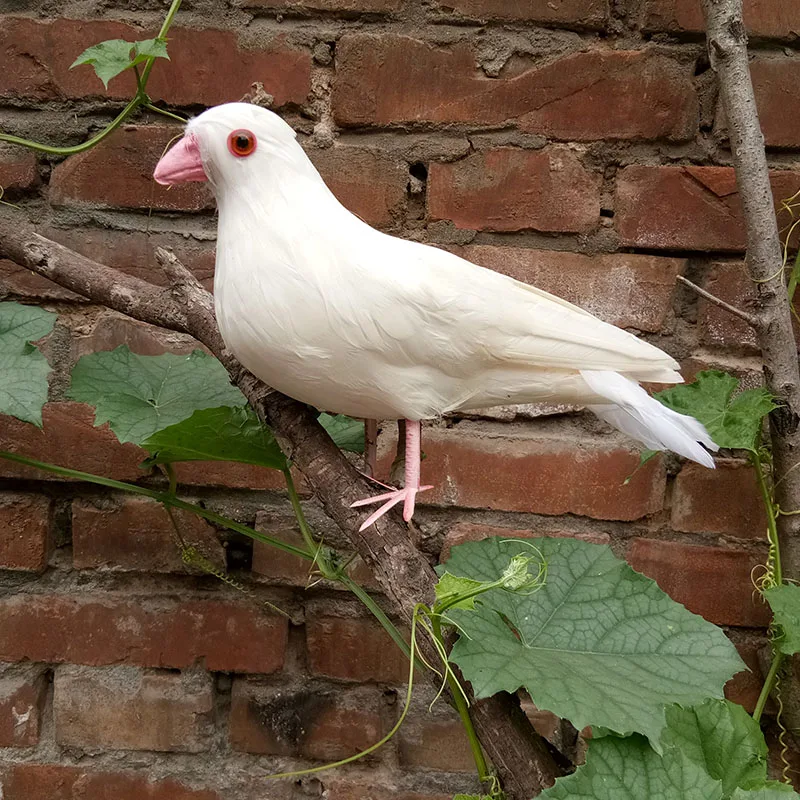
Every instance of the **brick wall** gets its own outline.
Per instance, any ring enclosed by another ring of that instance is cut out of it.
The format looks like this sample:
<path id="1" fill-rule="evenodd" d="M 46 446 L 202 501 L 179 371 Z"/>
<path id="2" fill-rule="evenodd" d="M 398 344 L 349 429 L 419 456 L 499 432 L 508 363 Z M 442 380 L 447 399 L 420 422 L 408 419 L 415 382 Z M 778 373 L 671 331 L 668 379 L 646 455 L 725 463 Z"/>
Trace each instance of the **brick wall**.
<path id="1" fill-rule="evenodd" d="M 759 366 L 752 336 L 740 323 L 674 285 L 681 272 L 735 303 L 746 300 L 740 208 L 714 81 L 705 56 L 698 0 L 243 0 L 229 3 L 195 0 L 181 12 L 170 49 L 172 61 L 155 66 L 151 94 L 190 114 L 218 102 L 265 95 L 300 132 L 313 160 L 344 204 L 381 229 L 441 246 L 582 304 L 604 319 L 637 331 L 678 358 L 689 376 L 704 367 L 723 367 L 756 384 Z M 428 716 L 423 692 L 403 733 L 364 764 L 290 784 L 265 782 L 267 773 L 345 756 L 378 739 L 395 721 L 406 666 L 382 634 L 347 595 L 323 585 L 305 593 L 305 571 L 293 558 L 254 548 L 202 522 L 186 520 L 187 534 L 209 558 L 251 588 L 248 596 L 180 564 L 163 511 L 145 501 L 102 492 L 0 461 L 0 784 L 4 800 L 232 800 L 300 798 L 434 800 L 473 786 L 463 738 L 446 708 Z M 520 407 L 438 424 L 425 432 L 425 478 L 437 488 L 422 498 L 423 546 L 432 557 L 460 542 L 492 534 L 577 536 L 610 545 L 690 608 L 726 627 L 752 667 L 768 615 L 753 599 L 750 569 L 764 559 L 763 518 L 749 468 L 737 459 L 724 459 L 713 473 L 662 455 L 622 485 L 637 463 L 636 448 L 592 418 Z M 204 186 L 158 187 L 149 175 L 176 127 L 140 118 L 95 150 L 64 160 L 0 148 L 0 184 L 22 211 L 47 235 L 135 275 L 162 282 L 152 250 L 170 246 L 208 283 L 212 277 L 215 218 Z M 106 95 L 88 68 L 66 69 L 80 50 L 101 39 L 153 35 L 165 2 L 0 3 L 0 124 L 5 131 L 62 144 L 77 143 L 108 121 L 131 90 L 130 75 L 113 81 Z M 4 418 L 0 446 L 121 479 L 136 479 L 142 453 L 92 425 L 91 410 L 63 399 L 69 370 L 80 355 L 126 343 L 138 353 L 187 352 L 192 342 L 100 309 L 6 261 L 0 261 L 0 288 L 10 298 L 41 303 L 61 316 L 44 348 L 55 368 L 43 431 Z M 790 111 L 800 100 L 799 12 L 785 0 L 746 2 L 754 42 L 752 67 L 778 200 L 800 190 L 800 132 Z M 222 512 L 287 538 L 297 535 L 276 475 L 248 466 L 197 465 L 180 470 L 187 494 Z M 757 680 L 742 675 L 730 685 L 731 697 L 751 705 Z M 384 467 L 390 462 L 394 431 L 388 426 L 380 444 Z M 328 527 L 309 500 L 309 511 L 322 531 Z"/>

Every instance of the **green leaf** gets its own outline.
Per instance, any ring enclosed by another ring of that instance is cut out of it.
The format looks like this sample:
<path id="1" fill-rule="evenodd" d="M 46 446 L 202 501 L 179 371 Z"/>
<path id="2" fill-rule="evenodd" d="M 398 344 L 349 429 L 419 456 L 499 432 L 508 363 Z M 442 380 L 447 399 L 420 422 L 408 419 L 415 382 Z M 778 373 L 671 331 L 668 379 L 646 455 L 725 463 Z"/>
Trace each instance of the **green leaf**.
<path id="1" fill-rule="evenodd" d="M 446 571 L 440 578 L 435 587 L 435 593 L 439 606 L 444 601 L 448 601 L 458 596 L 472 592 L 480 588 L 484 583 L 466 578 L 458 577 L 453 575 Z M 453 609 L 458 608 L 470 610 L 474 609 L 475 605 L 475 597 L 471 597 L 461 600 L 450 606 Z"/>
<path id="2" fill-rule="evenodd" d="M 92 66 L 106 88 L 110 80 L 126 70 L 151 58 L 169 58 L 167 51 L 167 43 L 165 39 L 154 38 L 146 40 L 131 42 L 119 39 L 103 41 L 86 49 L 73 63 L 70 68 L 85 64 Z"/>
<path id="3" fill-rule="evenodd" d="M 651 580 L 639 574 L 614 556 L 609 548 L 571 539 L 545 538 L 523 542 L 492 538 L 455 547 L 446 565 L 447 572 L 479 581 L 496 580 L 514 556 L 526 553 L 526 544 L 537 546 L 548 569 L 544 587 L 533 595 L 493 589 L 477 598 L 475 612 L 451 612 L 463 633 L 450 654 L 480 698 L 525 687 L 538 707 L 568 719 L 579 729 L 592 724 L 620 733 L 637 732 L 647 735 L 655 747 L 660 749 L 660 735 L 665 723 L 665 705 L 691 705 L 722 696 L 723 683 L 745 666 L 723 631 L 673 601 Z"/>
<path id="4" fill-rule="evenodd" d="M 800 798 L 791 786 L 786 784 L 775 781 L 769 781 L 760 786 L 749 790 L 737 789 L 731 797 L 731 800 L 785 800 L 789 797 Z"/>
<path id="5" fill-rule="evenodd" d="M 344 415 L 330 415 L 323 412 L 317 419 L 340 449 L 363 454 L 365 447 L 365 434 L 363 422 Z"/>
<path id="6" fill-rule="evenodd" d="M 646 738 L 639 736 L 620 738 L 609 736 L 589 741 L 586 762 L 571 775 L 558 779 L 553 787 L 545 790 L 539 797 L 549 800 L 723 800 L 722 787 L 698 765 L 679 751 L 669 750 L 662 759 L 649 745 Z"/>
<path id="7" fill-rule="evenodd" d="M 245 405 L 245 399 L 239 390 L 230 384 L 228 374 L 219 361 L 199 350 L 187 355 L 164 354 L 157 356 L 142 356 L 132 353 L 127 346 L 122 345 L 116 349 L 83 356 L 74 367 L 69 395 L 72 399 L 92 405 L 96 408 L 95 425 L 108 422 L 120 441 L 141 443 L 155 433 L 188 418 L 198 409 Z"/>
<path id="8" fill-rule="evenodd" d="M 776 643 L 782 653 L 790 655 L 800 652 L 800 586 L 792 584 L 785 584 L 765 590 L 764 594 L 774 614 L 774 621 L 780 628 L 781 634 Z"/>
<path id="9" fill-rule="evenodd" d="M 0 414 L 6 414 L 42 427 L 42 408 L 47 400 L 49 365 L 40 351 L 31 343 L 51 333 L 58 315 L 33 306 L 28 306 L 13 302 L 2 302 L 0 306 Z"/>
<path id="10" fill-rule="evenodd" d="M 692 384 L 677 386 L 653 395 L 663 404 L 675 411 L 692 416 L 704 424 L 715 443 L 721 447 L 754 450 L 757 446 L 763 418 L 776 407 L 772 397 L 766 389 L 760 388 L 744 391 L 734 396 L 739 384 L 738 379 L 727 373 L 715 370 L 699 372 L 696 379 Z"/>
<path id="11" fill-rule="evenodd" d="M 703 704 L 687 708 L 675 706 L 666 709 L 667 726 L 662 737 L 662 744 L 665 749 L 674 748 L 681 751 L 688 759 L 701 767 L 714 779 L 721 781 L 724 796 L 728 797 L 737 787 L 745 787 L 763 783 L 767 778 L 766 763 L 768 749 L 758 723 L 753 720 L 741 706 L 728 701 L 710 700 Z"/>
<path id="12" fill-rule="evenodd" d="M 252 409 L 240 406 L 205 409 L 196 411 L 187 419 L 156 432 L 140 443 L 153 454 L 145 463 L 149 465 L 167 463 L 201 460 L 231 461 L 258 465 L 283 471 L 288 468 L 288 463 L 270 430 L 262 425 Z"/>

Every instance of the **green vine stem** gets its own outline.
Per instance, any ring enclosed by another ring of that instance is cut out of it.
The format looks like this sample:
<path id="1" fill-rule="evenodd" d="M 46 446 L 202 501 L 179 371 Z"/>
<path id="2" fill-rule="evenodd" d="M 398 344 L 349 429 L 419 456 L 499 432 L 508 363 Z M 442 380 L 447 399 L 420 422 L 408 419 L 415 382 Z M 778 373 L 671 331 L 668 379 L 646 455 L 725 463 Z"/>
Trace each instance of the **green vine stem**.
<path id="1" fill-rule="evenodd" d="M 760 721 L 762 714 L 776 681 L 778 674 L 783 662 L 784 658 L 782 653 L 773 648 L 773 660 L 753 712 L 752 717 L 756 722 Z"/>

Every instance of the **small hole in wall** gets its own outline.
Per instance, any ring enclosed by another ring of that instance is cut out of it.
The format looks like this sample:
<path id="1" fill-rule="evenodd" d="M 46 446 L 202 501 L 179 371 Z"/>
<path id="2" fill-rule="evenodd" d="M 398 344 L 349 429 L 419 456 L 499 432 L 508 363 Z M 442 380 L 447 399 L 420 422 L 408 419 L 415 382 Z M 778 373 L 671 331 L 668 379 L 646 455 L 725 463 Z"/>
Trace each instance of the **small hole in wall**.
<path id="1" fill-rule="evenodd" d="M 409 169 L 409 173 L 414 177 L 421 181 L 427 180 L 428 174 L 428 170 L 424 163 L 420 162 L 415 162 L 410 165 Z"/>
<path id="2" fill-rule="evenodd" d="M 614 217 L 615 213 L 612 209 L 602 209 L 601 207 L 600 214 L 601 217 L 612 218 Z"/>
<path id="3" fill-rule="evenodd" d="M 253 556 L 253 541 L 243 536 L 241 538 L 237 537 L 232 537 L 225 542 L 225 549 L 226 567 L 227 571 L 238 570 L 250 570 L 252 566 Z"/>
<path id="4" fill-rule="evenodd" d="M 710 69 L 710 63 L 708 57 L 704 54 L 699 57 L 695 65 L 694 75 L 697 76 L 701 75 L 706 72 Z"/>

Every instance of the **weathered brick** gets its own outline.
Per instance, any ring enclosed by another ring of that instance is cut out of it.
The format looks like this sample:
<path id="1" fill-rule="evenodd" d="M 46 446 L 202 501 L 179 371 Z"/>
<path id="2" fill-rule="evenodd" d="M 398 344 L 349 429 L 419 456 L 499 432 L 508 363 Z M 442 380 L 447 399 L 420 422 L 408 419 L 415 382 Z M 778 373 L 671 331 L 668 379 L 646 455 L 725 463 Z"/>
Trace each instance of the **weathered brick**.
<path id="1" fill-rule="evenodd" d="M 404 0 L 244 0 L 243 5 L 250 8 L 257 7 L 264 7 L 284 10 L 293 10 L 302 9 L 341 12 L 362 12 L 388 14 L 402 9 Z"/>
<path id="2" fill-rule="evenodd" d="M 617 179 L 616 222 L 622 245 L 683 250 L 744 251 L 746 241 L 740 201 L 733 168 L 722 167 L 670 166 L 655 167 L 637 165 L 624 168 Z M 769 173 L 777 207 L 781 200 L 790 197 L 800 190 L 800 171 L 776 170 Z"/>
<path id="3" fill-rule="evenodd" d="M 734 348 L 750 353 L 758 353 L 758 345 L 753 327 L 716 305 L 702 299 L 698 299 L 698 321 L 702 342 L 713 347 Z M 713 264 L 704 285 L 707 291 L 737 307 L 750 310 L 755 298 L 755 293 L 744 262 L 721 262 Z"/>
<path id="4" fill-rule="evenodd" d="M 540 151 L 533 151 L 504 147 L 476 153 L 454 163 L 431 163 L 428 180 L 428 212 L 432 220 L 452 220 L 457 227 L 476 230 L 515 231 L 529 229 L 552 232 L 586 232 L 598 225 L 600 209 L 599 177 L 587 172 L 574 153 L 562 147 L 552 146 Z"/>
<path id="5" fill-rule="evenodd" d="M 751 35 L 770 37 L 789 37 L 797 34 L 799 27 L 795 8 L 784 0 L 744 0 L 744 14 L 746 27 Z M 649 31 L 694 32 L 701 32 L 705 29 L 700 0 L 649 0 L 647 5 L 645 29 Z"/>
<path id="6" fill-rule="evenodd" d="M 326 781 L 326 800 L 452 800 L 452 793 L 420 792 L 407 790 L 394 785 L 381 784 L 374 781 L 367 783 L 346 778 L 334 777 Z"/>
<path id="7" fill-rule="evenodd" d="M 148 88 L 150 95 L 174 105 L 213 105 L 241 98 L 255 82 L 260 82 L 275 99 L 275 106 L 304 102 L 310 90 L 311 57 L 308 52 L 288 47 L 283 37 L 275 37 L 258 50 L 241 48 L 233 31 L 172 28 L 169 37 L 170 61 L 156 62 Z M 103 95 L 126 100 L 135 92 L 135 79 L 130 71 L 112 80 L 107 91 L 88 65 L 69 69 L 76 56 L 89 46 L 103 40 L 121 38 L 132 41 L 148 36 L 139 29 L 118 22 L 63 19 L 41 22 L 26 18 L 7 17 L 0 22 L 0 47 L 5 67 L 0 77 L 0 95 L 31 98 L 43 100 Z"/>
<path id="8" fill-rule="evenodd" d="M 46 568 L 51 546 L 52 501 L 44 496 L 28 494 L 1 494 L 0 499 L 0 568 L 5 569 L 40 572 Z"/>
<path id="9" fill-rule="evenodd" d="M 596 27 L 607 19 L 608 10 L 606 0 L 560 0 L 556 2 L 549 0 L 529 0 L 523 4 L 513 0 L 445 0 L 438 0 L 437 7 L 449 13 L 452 10 L 467 18 L 481 21 L 493 19 L 510 20 L 523 20 L 546 23 L 562 23 L 567 26 L 588 27 Z"/>
<path id="10" fill-rule="evenodd" d="M 38 182 L 39 178 L 36 159 L 32 152 L 19 147 L 1 147 L 0 152 L 0 185 L 4 193 L 33 188 Z"/>
<path id="11" fill-rule="evenodd" d="M 217 792 L 205 789 L 194 789 L 172 778 L 152 782 L 140 772 L 104 772 L 57 764 L 42 764 L 27 763 L 9 765 L 4 772 L 2 783 L 4 800 L 222 800 Z"/>
<path id="12" fill-rule="evenodd" d="M 18 669 L 6 669 L 0 677 L 0 747 L 29 747 L 38 744 L 48 685 L 46 669 L 40 666 L 31 666 Z"/>
<path id="13" fill-rule="evenodd" d="M 796 59 L 772 59 L 758 58 L 750 62 L 750 71 L 757 102 L 759 119 L 767 146 L 786 148 L 800 148 L 800 132 L 791 122 L 790 116 L 785 109 L 797 107 L 800 102 L 800 87 L 797 79 L 800 62 Z M 800 23 L 795 16 L 796 29 L 800 32 Z"/>
<path id="14" fill-rule="evenodd" d="M 203 660 L 209 670 L 267 674 L 283 666 L 287 637 L 287 622 L 283 617 L 269 616 L 257 605 L 208 600 L 177 599 L 167 596 L 125 597 L 112 593 L 82 595 L 11 595 L 0 600 L 0 660 L 9 662 L 30 661 L 52 663 L 68 662 L 93 666 L 119 664 L 183 669 Z"/>
<path id="15" fill-rule="evenodd" d="M 768 608 L 753 589 L 751 574 L 752 568 L 766 559 L 766 553 L 759 556 L 747 551 L 693 545 L 642 538 L 634 540 L 626 558 L 634 569 L 654 579 L 664 591 L 691 611 L 701 615 L 711 622 L 722 625 L 749 626 L 766 626 L 771 618 Z"/>
<path id="16" fill-rule="evenodd" d="M 692 138 L 697 122 L 697 101 L 688 68 L 665 56 L 642 51 L 591 51 L 571 54 L 511 76 L 488 77 L 476 67 L 476 54 L 468 42 L 446 49 L 409 37 L 366 34 L 344 36 L 337 46 L 337 70 L 332 104 L 336 121 L 344 126 L 463 122 L 490 125 L 513 121 L 524 131 L 566 140 L 592 140 L 606 138 Z"/>
<path id="17" fill-rule="evenodd" d="M 607 322 L 618 326 L 652 332 L 660 331 L 671 307 L 676 277 L 685 270 L 686 260 L 625 253 L 588 256 L 570 252 L 478 245 L 453 248 L 457 254 L 471 261 L 547 291 L 578 305 Z"/>
<path id="18" fill-rule="evenodd" d="M 729 700 L 743 706 L 748 712 L 752 714 L 763 686 L 764 680 L 758 653 L 761 648 L 769 646 L 764 642 L 760 644 L 749 643 L 737 644 L 737 650 L 750 671 L 739 672 L 725 684 L 725 697 Z M 767 707 L 768 714 L 773 704 L 770 700 Z"/>
<path id="19" fill-rule="evenodd" d="M 757 487 L 754 471 L 746 462 L 740 461 L 717 460 L 715 470 L 709 470 L 693 463 L 687 463 L 676 478 L 672 504 L 672 527 L 676 530 L 692 533 L 712 533 L 745 538 L 763 539 L 766 529 L 766 515 Z"/>
<path id="20" fill-rule="evenodd" d="M 131 444 L 120 444 L 107 425 L 94 427 L 94 410 L 87 405 L 71 402 L 47 403 L 43 409 L 43 429 L 38 428 L 10 417 L 0 417 L 0 448 L 32 458 L 120 480 L 137 480 L 143 475 L 138 465 L 146 455 L 141 449 Z M 0 459 L 0 477 L 64 480 L 58 476 Z"/>
<path id="21" fill-rule="evenodd" d="M 147 498 L 125 497 L 115 508 L 99 508 L 86 501 L 74 501 L 72 517 L 73 564 L 77 569 L 106 568 L 125 571 L 182 572 L 187 569 L 175 540 L 175 535 L 170 518 L 162 505 Z M 173 513 L 184 541 L 198 550 L 207 560 L 224 569 L 225 560 L 223 548 L 212 527 L 202 519 L 191 512 L 174 509 Z"/>
<path id="22" fill-rule="evenodd" d="M 367 619 L 332 617 L 309 619 L 306 624 L 306 638 L 310 668 L 314 674 L 335 678 L 362 682 L 373 681 L 391 683 L 404 683 L 408 676 L 408 661 L 384 630 L 376 623 Z"/>
<path id="23" fill-rule="evenodd" d="M 230 722 L 230 742 L 235 750 L 258 754 L 293 756 L 329 761 L 345 758 L 360 752 L 381 739 L 389 729 L 381 714 L 382 696 L 377 688 L 362 688 L 344 691 L 340 688 L 324 689 L 315 686 L 281 687 L 262 685 L 238 678 L 233 686 Z"/>
<path id="24" fill-rule="evenodd" d="M 663 506 L 666 479 L 662 460 L 657 457 L 635 472 L 628 483 L 623 484 L 639 463 L 638 453 L 610 442 L 586 439 L 580 442 L 559 438 L 520 438 L 500 429 L 488 436 L 474 424 L 462 423 L 454 429 L 424 428 L 423 446 L 426 456 L 422 470 L 423 481 L 435 487 L 420 496 L 419 503 L 557 515 L 572 513 L 599 519 L 633 520 L 659 511 Z M 392 448 L 387 438 L 381 467 L 388 471 Z"/>
<path id="25" fill-rule="evenodd" d="M 92 149 L 72 156 L 54 168 L 50 184 L 50 202 L 56 205 L 96 205 L 104 207 L 135 208 L 149 208 L 172 211 L 197 211 L 211 207 L 211 192 L 205 183 L 187 183 L 169 187 L 159 185 L 151 178 L 154 168 L 166 146 L 182 130 L 176 126 L 148 125 L 144 126 L 125 126 Z"/>
<path id="26" fill-rule="evenodd" d="M 109 749 L 170 751 L 195 753 L 209 749 L 212 732 L 213 693 L 211 676 L 204 672 L 175 674 L 140 670 L 134 667 L 120 666 L 99 669 L 68 665 L 56 668 L 54 686 L 55 737 L 58 744 L 90 751 Z"/>
<path id="27" fill-rule="evenodd" d="M 537 538 L 542 536 L 562 538 L 566 537 L 579 539 L 596 544 L 607 544 L 610 540 L 609 534 L 600 531 L 584 532 L 579 532 L 567 530 L 551 530 L 541 531 L 518 529 L 467 522 L 459 522 L 447 529 L 440 554 L 440 560 L 443 564 L 449 558 L 452 548 L 468 542 L 480 541 L 490 537 L 519 538 Z"/>
<path id="28" fill-rule="evenodd" d="M 380 151 L 348 146 L 338 146 L 321 150 L 311 150 L 308 154 L 333 193 L 343 205 L 369 224 L 381 227 L 389 226 L 403 210 L 409 176 L 405 165 L 398 162 Z"/>

